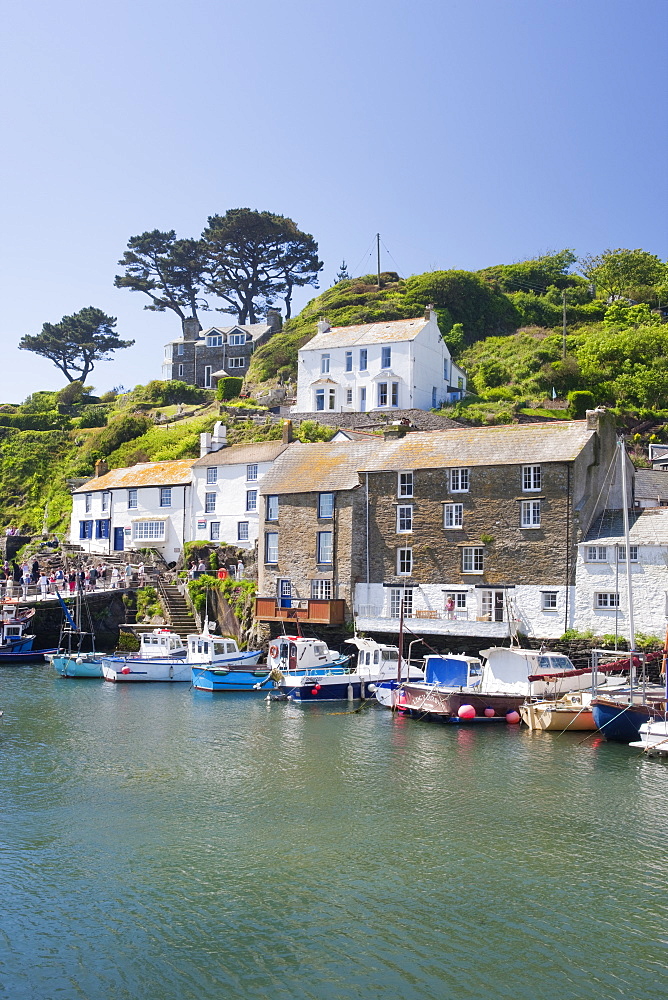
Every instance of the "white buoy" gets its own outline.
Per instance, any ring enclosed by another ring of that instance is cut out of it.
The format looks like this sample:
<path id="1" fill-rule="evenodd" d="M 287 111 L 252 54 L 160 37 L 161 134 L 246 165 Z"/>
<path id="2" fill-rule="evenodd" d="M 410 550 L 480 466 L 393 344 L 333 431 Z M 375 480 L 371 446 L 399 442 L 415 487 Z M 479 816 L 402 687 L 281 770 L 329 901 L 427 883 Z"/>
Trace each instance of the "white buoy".
<path id="1" fill-rule="evenodd" d="M 354 700 L 353 693 L 353 689 L 352 684 L 349 684 L 347 690 L 347 697 L 348 701 L 352 702 Z"/>

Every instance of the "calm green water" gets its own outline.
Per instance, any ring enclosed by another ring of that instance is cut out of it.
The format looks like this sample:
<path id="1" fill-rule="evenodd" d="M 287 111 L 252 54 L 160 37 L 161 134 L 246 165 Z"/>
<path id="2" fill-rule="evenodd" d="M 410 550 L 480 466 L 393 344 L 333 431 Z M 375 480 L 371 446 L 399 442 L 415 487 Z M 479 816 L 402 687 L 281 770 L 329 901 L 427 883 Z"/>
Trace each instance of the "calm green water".
<path id="1" fill-rule="evenodd" d="M 473 730 L 415 722 L 375 708 L 354 715 L 266 702 L 255 696 L 208 697 L 180 685 L 129 686 L 58 679 L 45 668 L 3 668 L 0 672 L 0 879 L 0 996 L 20 1000 L 196 1000 L 247 998 L 402 998 L 656 999 L 667 995 L 668 767 L 627 749 L 577 735 L 562 737 L 506 727 Z"/>

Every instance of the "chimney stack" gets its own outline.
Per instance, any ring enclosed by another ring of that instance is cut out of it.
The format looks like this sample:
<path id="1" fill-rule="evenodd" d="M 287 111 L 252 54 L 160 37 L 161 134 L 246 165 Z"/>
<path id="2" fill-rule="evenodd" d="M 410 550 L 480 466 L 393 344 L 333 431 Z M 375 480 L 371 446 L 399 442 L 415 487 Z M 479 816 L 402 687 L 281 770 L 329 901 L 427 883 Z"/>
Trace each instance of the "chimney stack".
<path id="1" fill-rule="evenodd" d="M 426 306 L 424 315 L 424 319 L 428 321 L 436 317 L 435 308 L 433 303 L 431 303 Z"/>
<path id="2" fill-rule="evenodd" d="M 213 432 L 209 433 L 205 432 L 200 434 L 200 457 L 222 450 L 227 444 L 227 430 L 220 420 L 214 424 Z"/>
<path id="3" fill-rule="evenodd" d="M 280 311 L 273 307 L 272 307 L 267 310 L 266 317 L 266 323 L 270 326 L 272 334 L 278 332 L 282 329 L 282 320 Z"/>
<path id="4" fill-rule="evenodd" d="M 329 323 L 324 317 L 319 320 L 317 326 L 317 330 L 318 334 L 327 333 L 331 328 Z"/>
<path id="5" fill-rule="evenodd" d="M 103 459 L 98 459 L 95 464 L 95 476 L 99 478 L 104 475 L 108 472 L 108 466 L 107 462 Z"/>
<path id="6" fill-rule="evenodd" d="M 182 335 L 184 341 L 195 341 L 198 339 L 201 328 L 199 321 L 193 317 L 187 317 L 182 320 Z"/>
<path id="7" fill-rule="evenodd" d="M 282 443 L 287 444 L 292 443 L 294 439 L 293 436 L 293 426 L 291 420 L 288 419 L 283 421 L 282 430 Z"/>

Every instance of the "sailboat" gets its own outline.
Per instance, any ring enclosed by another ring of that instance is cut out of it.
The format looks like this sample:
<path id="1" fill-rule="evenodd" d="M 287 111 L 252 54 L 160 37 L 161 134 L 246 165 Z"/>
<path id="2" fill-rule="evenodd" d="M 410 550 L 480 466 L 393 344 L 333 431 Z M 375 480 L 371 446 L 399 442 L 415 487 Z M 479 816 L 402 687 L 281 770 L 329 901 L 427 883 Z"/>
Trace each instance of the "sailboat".
<path id="1" fill-rule="evenodd" d="M 52 665 L 58 674 L 64 677 L 89 678 L 102 678 L 102 655 L 95 653 L 95 633 L 82 630 L 82 593 L 78 588 L 75 601 L 74 618 L 60 594 L 56 594 L 63 611 L 63 623 L 57 652 L 51 658 Z M 85 652 L 82 648 L 87 637 L 90 637 L 91 650 Z"/>
<path id="2" fill-rule="evenodd" d="M 635 648 L 635 633 L 633 607 L 633 591 L 630 556 L 630 534 L 628 510 L 625 453 L 623 439 L 619 438 L 618 444 L 621 466 L 622 508 L 625 543 L 625 557 L 628 611 L 629 651 L 628 655 L 629 679 L 628 687 L 621 689 L 614 695 L 597 694 L 591 701 L 592 716 L 596 726 L 608 740 L 628 743 L 638 737 L 641 726 L 659 714 L 665 715 L 667 702 L 666 693 L 661 686 L 647 684 L 644 674 L 644 657 Z M 639 665 L 643 666 L 642 686 L 636 686 L 636 670 Z"/>

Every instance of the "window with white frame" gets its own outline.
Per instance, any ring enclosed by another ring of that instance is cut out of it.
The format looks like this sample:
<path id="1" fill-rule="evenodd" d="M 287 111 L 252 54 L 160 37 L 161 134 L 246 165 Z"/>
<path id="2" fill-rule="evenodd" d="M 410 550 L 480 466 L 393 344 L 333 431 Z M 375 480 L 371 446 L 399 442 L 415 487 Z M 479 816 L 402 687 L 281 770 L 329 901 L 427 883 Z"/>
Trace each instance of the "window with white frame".
<path id="1" fill-rule="evenodd" d="M 382 407 L 387 406 L 388 396 L 388 384 L 385 382 L 380 382 L 377 386 L 377 406 Z"/>
<path id="2" fill-rule="evenodd" d="M 351 389 L 346 389 L 346 404 L 348 405 L 352 404 L 353 400 L 353 390 Z"/>
<path id="3" fill-rule="evenodd" d="M 324 411 L 325 407 L 325 389 L 317 389 L 315 392 L 315 411 Z"/>
<path id="4" fill-rule="evenodd" d="M 542 487 L 541 465 L 526 465 L 522 467 L 522 488 L 524 492 L 533 491 L 540 491 Z"/>
<path id="5" fill-rule="evenodd" d="M 398 496 L 401 498 L 406 497 L 413 497 L 413 472 L 398 472 Z"/>
<path id="6" fill-rule="evenodd" d="M 619 608 L 619 593 L 611 592 L 599 592 L 594 595 L 595 600 L 594 603 L 595 608 L 600 609 Z"/>
<path id="7" fill-rule="evenodd" d="M 353 351 L 345 351 L 345 372 L 352 372 L 353 368 Z"/>
<path id="8" fill-rule="evenodd" d="M 413 566 L 413 561 L 412 548 L 407 547 L 397 549 L 397 575 L 404 576 L 409 576 L 412 574 Z"/>
<path id="9" fill-rule="evenodd" d="M 332 563 L 333 557 L 332 538 L 334 534 L 330 531 L 317 532 L 316 559 L 319 564 L 327 564 Z"/>
<path id="10" fill-rule="evenodd" d="M 218 479 L 218 471 L 217 467 L 208 467 L 206 471 L 206 480 L 207 484 L 216 484 Z"/>
<path id="11" fill-rule="evenodd" d="M 465 611 L 467 607 L 467 596 L 465 592 L 445 592 L 445 608 L 448 609 L 448 601 L 451 600 L 456 611 Z"/>
<path id="12" fill-rule="evenodd" d="M 444 528 L 462 528 L 463 524 L 463 504 L 459 503 L 449 503 L 444 505 Z"/>
<path id="13" fill-rule="evenodd" d="M 212 368 L 211 364 L 204 367 L 204 388 L 211 388 Z"/>
<path id="14" fill-rule="evenodd" d="M 219 334 L 212 334 L 207 336 L 206 343 L 208 347 L 217 347 L 223 345 L 223 335 Z"/>
<path id="15" fill-rule="evenodd" d="M 325 493 L 320 493 L 318 496 L 318 519 L 331 519 L 334 515 L 334 493 L 330 492 Z"/>
<path id="16" fill-rule="evenodd" d="M 103 512 L 108 512 L 110 505 L 110 494 L 107 490 L 102 493 L 101 507 Z"/>
<path id="17" fill-rule="evenodd" d="M 226 366 L 230 369 L 239 368 L 244 368 L 246 359 L 242 356 L 240 357 L 229 357 L 226 362 Z"/>
<path id="18" fill-rule="evenodd" d="M 413 531 L 413 505 L 399 505 L 397 508 L 397 518 L 396 529 L 397 533 L 408 533 Z"/>
<path id="19" fill-rule="evenodd" d="M 269 564 L 278 564 L 278 541 L 279 537 L 278 532 L 267 532 L 265 535 L 265 562 Z"/>
<path id="20" fill-rule="evenodd" d="M 537 500 L 521 501 L 521 527 L 526 528 L 536 528 L 540 527 L 541 521 L 541 501 Z"/>
<path id="21" fill-rule="evenodd" d="M 257 510 L 257 502 L 258 490 L 247 490 L 246 493 L 246 511 L 253 512 Z"/>
<path id="22" fill-rule="evenodd" d="M 177 343 L 177 355 L 179 356 L 183 356 L 184 354 L 184 345 L 183 343 L 179 343 L 178 345 Z"/>
<path id="23" fill-rule="evenodd" d="M 398 398 L 399 390 L 399 386 L 397 382 L 393 382 L 391 385 L 391 407 L 398 407 L 399 403 L 399 396 Z"/>
<path id="24" fill-rule="evenodd" d="M 319 580 L 313 579 L 311 582 L 311 598 L 314 600 L 331 600 L 332 588 L 332 582 L 329 580 Z"/>
<path id="25" fill-rule="evenodd" d="M 138 501 L 137 488 L 133 489 L 128 489 L 128 496 L 127 501 L 129 509 L 136 509 L 138 505 Z"/>
<path id="26" fill-rule="evenodd" d="M 250 482 L 251 481 L 257 481 L 258 477 L 258 464 L 247 464 L 246 480 Z"/>
<path id="27" fill-rule="evenodd" d="M 279 503 L 278 502 L 278 495 L 268 495 L 266 498 L 266 520 L 270 521 L 274 521 L 278 520 Z"/>
<path id="28" fill-rule="evenodd" d="M 443 377 L 444 381 L 448 382 L 449 378 L 449 362 L 447 358 L 443 358 Z"/>
<path id="29" fill-rule="evenodd" d="M 360 349 L 359 356 L 359 371 L 366 371 L 368 366 L 368 353 L 367 349 Z"/>
<path id="30" fill-rule="evenodd" d="M 85 493 L 85 513 L 89 513 L 92 508 L 92 493 Z"/>
<path id="31" fill-rule="evenodd" d="M 321 354 L 321 360 L 320 368 L 321 374 L 325 374 L 329 373 L 330 369 L 330 357 L 329 353 Z"/>
<path id="32" fill-rule="evenodd" d="M 244 333 L 236 333 L 230 335 L 228 339 L 228 344 L 233 346 L 237 346 L 244 345 L 247 341 L 247 335 Z"/>
<path id="33" fill-rule="evenodd" d="M 638 562 L 638 545 L 629 545 L 629 560 L 632 562 Z M 626 546 L 617 546 L 617 555 L 618 561 L 626 561 Z"/>
<path id="34" fill-rule="evenodd" d="M 92 539 L 93 535 L 93 520 L 82 520 L 79 522 L 80 528 L 80 539 Z"/>
<path id="35" fill-rule="evenodd" d="M 542 611 L 557 611 L 557 592 L 553 591 L 544 591 L 541 596 Z"/>
<path id="36" fill-rule="evenodd" d="M 404 617 L 413 617 L 413 588 L 390 588 L 390 618 L 400 618 L 401 614 L 401 605 L 403 600 Z"/>
<path id="37" fill-rule="evenodd" d="M 184 373 L 184 366 L 181 362 L 177 367 L 177 373 L 179 377 L 183 377 Z"/>
<path id="38" fill-rule="evenodd" d="M 172 503 L 172 491 L 171 487 L 164 487 L 160 488 L 159 505 L 162 508 L 167 507 L 171 507 Z"/>
<path id="39" fill-rule="evenodd" d="M 391 347 L 382 347 L 381 354 L 381 368 L 391 368 Z"/>
<path id="40" fill-rule="evenodd" d="M 470 477 L 468 468 L 454 468 L 450 470 L 450 492 L 468 492 L 470 485 Z"/>
<path id="41" fill-rule="evenodd" d="M 585 546 L 585 558 L 587 562 L 607 562 L 608 557 L 607 554 L 607 546 Z"/>
<path id="42" fill-rule="evenodd" d="M 155 541 L 164 540 L 165 536 L 165 522 L 162 520 L 153 521 L 148 520 L 134 522 L 133 527 L 133 540 L 148 540 Z"/>
<path id="43" fill-rule="evenodd" d="M 220 540 L 220 521 L 211 521 L 210 524 L 210 540 L 215 541 Z"/>
<path id="44" fill-rule="evenodd" d="M 462 547 L 462 573 L 482 573 L 484 569 L 484 547 L 467 547 Z"/>
<path id="45" fill-rule="evenodd" d="M 205 513 L 214 513 L 216 508 L 216 492 L 206 492 L 205 495 Z"/>
<path id="46" fill-rule="evenodd" d="M 237 524 L 237 541 L 247 541 L 249 538 L 249 522 L 245 521 L 238 521 Z"/>

